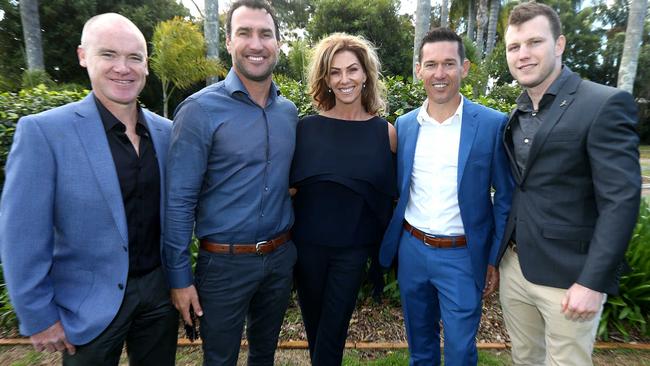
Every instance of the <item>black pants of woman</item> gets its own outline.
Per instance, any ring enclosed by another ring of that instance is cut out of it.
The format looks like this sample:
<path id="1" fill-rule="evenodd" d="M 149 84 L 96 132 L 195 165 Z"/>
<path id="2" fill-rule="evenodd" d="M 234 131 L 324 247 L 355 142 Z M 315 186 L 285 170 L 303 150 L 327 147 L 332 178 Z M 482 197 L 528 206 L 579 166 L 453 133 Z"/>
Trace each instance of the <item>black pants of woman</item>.
<path id="1" fill-rule="evenodd" d="M 309 245 L 298 245 L 298 258 L 295 269 L 296 282 L 299 301 L 308 339 L 311 360 L 313 366 L 332 366 L 341 365 L 350 320 L 355 307 L 358 294 L 366 267 L 367 260 L 371 251 L 372 247 L 340 247 Z"/>

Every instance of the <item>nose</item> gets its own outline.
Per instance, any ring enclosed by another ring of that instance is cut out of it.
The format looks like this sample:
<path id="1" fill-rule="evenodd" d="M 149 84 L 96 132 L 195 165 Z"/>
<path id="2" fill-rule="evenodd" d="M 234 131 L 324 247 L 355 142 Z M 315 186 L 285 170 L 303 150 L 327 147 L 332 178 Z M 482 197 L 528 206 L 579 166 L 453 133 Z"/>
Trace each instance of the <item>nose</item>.
<path id="1" fill-rule="evenodd" d="M 113 70 L 116 72 L 121 74 L 128 73 L 130 70 L 127 59 L 126 57 L 118 57 L 114 62 L 113 66 Z"/>
<path id="2" fill-rule="evenodd" d="M 530 57 L 530 51 L 528 46 L 524 44 L 520 46 L 518 54 L 519 59 L 526 59 Z"/>
<path id="3" fill-rule="evenodd" d="M 259 50 L 263 48 L 262 46 L 262 42 L 261 38 L 257 35 L 255 33 L 250 39 L 249 48 L 255 50 Z"/>
<path id="4" fill-rule="evenodd" d="M 440 79 L 445 77 L 445 72 L 444 67 L 446 67 L 442 64 L 439 64 L 435 67 L 434 72 L 434 78 Z"/>

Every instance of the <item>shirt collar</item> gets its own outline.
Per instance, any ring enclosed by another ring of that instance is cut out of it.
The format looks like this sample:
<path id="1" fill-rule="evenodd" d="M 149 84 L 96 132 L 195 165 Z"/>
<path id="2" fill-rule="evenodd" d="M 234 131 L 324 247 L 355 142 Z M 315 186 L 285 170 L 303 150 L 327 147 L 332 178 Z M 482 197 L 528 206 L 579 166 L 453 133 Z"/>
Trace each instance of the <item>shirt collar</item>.
<path id="1" fill-rule="evenodd" d="M 105 107 L 97 97 L 97 96 L 93 94 L 93 97 L 99 113 L 102 123 L 104 127 L 105 131 L 109 131 L 117 126 L 124 131 L 126 130 L 126 126 Z M 138 119 L 136 129 L 144 128 L 146 132 L 146 127 L 143 122 L 144 118 L 143 112 L 141 106 L 137 103 Z"/>
<path id="2" fill-rule="evenodd" d="M 228 73 L 224 81 L 225 88 L 230 95 L 234 95 L 236 93 L 243 93 L 248 96 L 249 94 L 246 88 L 241 81 L 234 69 L 233 66 Z M 272 80 L 269 93 L 269 101 L 274 101 L 276 97 L 280 95 L 280 92 L 275 83 Z"/>
<path id="3" fill-rule="evenodd" d="M 449 125 L 458 122 L 462 122 L 462 114 L 464 103 L 464 98 L 461 94 L 460 102 L 454 114 L 447 119 L 441 123 L 428 115 L 427 110 L 429 103 L 428 98 L 424 100 L 423 104 L 418 113 L 417 118 L 418 122 L 421 126 L 425 124 L 444 125 Z"/>

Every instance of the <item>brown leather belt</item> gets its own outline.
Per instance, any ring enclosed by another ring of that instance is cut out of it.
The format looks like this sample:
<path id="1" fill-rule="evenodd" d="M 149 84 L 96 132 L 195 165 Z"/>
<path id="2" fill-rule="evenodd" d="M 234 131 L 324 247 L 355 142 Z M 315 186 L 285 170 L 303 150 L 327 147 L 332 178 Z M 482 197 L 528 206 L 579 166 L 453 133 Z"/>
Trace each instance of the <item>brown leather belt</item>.
<path id="1" fill-rule="evenodd" d="M 270 253 L 291 239 L 290 232 L 285 232 L 277 237 L 267 241 L 263 241 L 253 244 L 241 244 L 237 243 L 229 244 L 216 243 L 208 241 L 203 238 L 200 242 L 200 248 L 212 253 L 223 254 L 255 254 L 262 255 Z"/>
<path id="2" fill-rule="evenodd" d="M 404 229 L 416 238 L 420 240 L 425 244 L 437 248 L 455 248 L 466 247 L 466 236 L 448 237 L 433 237 L 419 230 L 411 225 L 405 220 L 403 225 Z"/>

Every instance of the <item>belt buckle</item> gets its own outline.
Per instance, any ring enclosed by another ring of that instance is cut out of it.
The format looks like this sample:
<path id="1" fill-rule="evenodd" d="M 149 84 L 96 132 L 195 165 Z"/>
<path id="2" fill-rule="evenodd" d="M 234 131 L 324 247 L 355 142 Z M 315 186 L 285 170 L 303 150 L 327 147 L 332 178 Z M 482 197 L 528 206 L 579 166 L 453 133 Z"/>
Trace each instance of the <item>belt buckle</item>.
<path id="1" fill-rule="evenodd" d="M 263 255 L 263 252 L 261 250 L 261 246 L 269 242 L 267 241 L 269 240 L 263 240 L 265 241 L 260 241 L 255 244 L 256 254 L 261 255 Z"/>
<path id="2" fill-rule="evenodd" d="M 424 238 L 423 243 L 428 246 L 434 248 L 438 248 L 440 247 L 436 245 L 431 243 L 428 243 L 427 240 L 428 239 L 434 240 L 438 238 L 437 237 L 423 232 L 424 236 Z"/>

